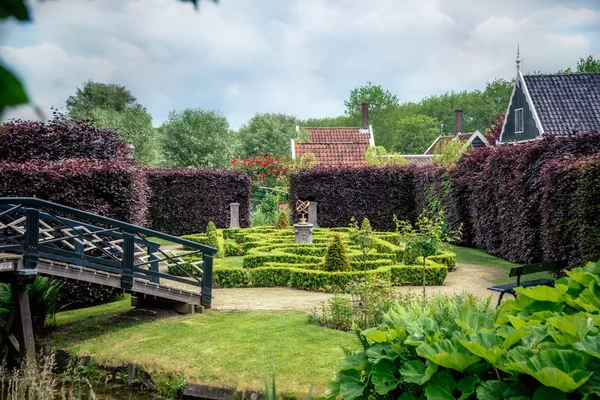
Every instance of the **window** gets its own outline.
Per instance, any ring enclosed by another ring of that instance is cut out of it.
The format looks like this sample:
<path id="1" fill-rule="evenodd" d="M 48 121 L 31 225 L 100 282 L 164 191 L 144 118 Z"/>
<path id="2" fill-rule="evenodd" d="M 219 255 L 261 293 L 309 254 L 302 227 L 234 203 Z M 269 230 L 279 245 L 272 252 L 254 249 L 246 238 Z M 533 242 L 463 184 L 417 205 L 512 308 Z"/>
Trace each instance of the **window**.
<path id="1" fill-rule="evenodd" d="M 524 130 L 523 108 L 521 108 L 515 110 L 515 133 L 518 134 L 523 132 Z"/>

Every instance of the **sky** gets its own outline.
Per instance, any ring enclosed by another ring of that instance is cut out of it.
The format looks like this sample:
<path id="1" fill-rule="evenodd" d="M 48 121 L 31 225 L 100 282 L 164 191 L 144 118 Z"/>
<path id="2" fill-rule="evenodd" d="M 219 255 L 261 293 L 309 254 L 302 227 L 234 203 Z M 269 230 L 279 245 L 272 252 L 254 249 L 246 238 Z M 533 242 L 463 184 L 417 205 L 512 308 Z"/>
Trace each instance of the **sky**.
<path id="1" fill-rule="evenodd" d="M 424 97 L 454 91 L 481 89 L 494 78 L 512 79 L 516 74 L 516 47 L 520 45 L 524 72 L 553 72 L 575 66 L 578 59 L 590 55 L 600 58 L 600 0 L 221 0 L 217 3 L 201 0 L 197 12 L 190 3 L 171 0 L 31 0 L 30 7 L 34 22 L 27 24 L 11 22 L 0 25 L 0 58 L 21 77 L 32 100 L 49 118 L 51 105 L 63 109 L 66 98 L 87 80 L 125 85 L 153 117 L 153 124 L 158 127 L 174 109 L 197 108 L 218 110 L 227 116 L 232 129 L 237 129 L 257 112 L 278 112 L 296 115 L 299 119 L 340 116 L 351 90 L 370 81 L 397 95 L 401 102 L 418 101 Z M 37 118 L 32 106 L 9 109 L 4 118 Z"/>

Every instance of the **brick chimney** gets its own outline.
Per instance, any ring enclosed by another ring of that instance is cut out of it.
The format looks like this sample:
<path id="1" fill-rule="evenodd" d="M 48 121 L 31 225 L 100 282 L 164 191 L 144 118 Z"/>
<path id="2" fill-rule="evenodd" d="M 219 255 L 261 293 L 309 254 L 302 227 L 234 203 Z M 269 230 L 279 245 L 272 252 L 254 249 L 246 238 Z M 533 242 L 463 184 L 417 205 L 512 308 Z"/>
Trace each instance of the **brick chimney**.
<path id="1" fill-rule="evenodd" d="M 367 130 L 369 129 L 368 107 L 368 102 L 363 102 L 362 105 L 362 129 Z"/>
<path id="2" fill-rule="evenodd" d="M 463 133 L 463 111 L 465 111 L 461 108 L 457 108 L 455 111 L 455 135 L 457 135 Z"/>

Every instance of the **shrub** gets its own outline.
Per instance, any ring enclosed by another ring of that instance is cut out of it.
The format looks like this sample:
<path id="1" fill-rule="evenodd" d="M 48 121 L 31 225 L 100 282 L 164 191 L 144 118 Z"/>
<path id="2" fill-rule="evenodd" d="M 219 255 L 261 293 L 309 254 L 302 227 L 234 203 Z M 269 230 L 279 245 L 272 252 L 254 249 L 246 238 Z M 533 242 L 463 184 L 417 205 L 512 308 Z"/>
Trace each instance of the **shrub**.
<path id="1" fill-rule="evenodd" d="M 289 226 L 289 221 L 287 213 L 283 210 L 281 210 L 275 227 L 277 229 L 289 229 L 290 225 Z"/>
<path id="2" fill-rule="evenodd" d="M 238 256 L 242 255 L 241 250 L 236 242 L 231 240 L 226 240 L 224 243 L 224 252 L 225 257 Z"/>
<path id="3" fill-rule="evenodd" d="M 54 120 L 46 122 L 38 121 L 25 121 L 18 120 L 5 122 L 0 129 L 0 161 L 22 163 L 32 160 L 57 161 L 72 159 L 81 159 L 113 161 L 127 161 L 127 150 L 117 134 L 113 131 L 94 127 L 91 123 L 85 121 L 79 122 L 60 120 Z"/>
<path id="4" fill-rule="evenodd" d="M 248 227 L 250 220 L 249 208 L 250 204 L 250 180 L 244 175 L 234 171 L 199 169 L 187 169 L 183 170 L 167 169 L 147 169 L 147 175 L 151 193 L 149 209 L 149 218 L 153 229 L 176 236 L 199 232 L 205 229 L 209 221 L 213 221 L 217 227 L 223 228 L 229 226 L 230 216 L 230 203 L 240 203 L 239 215 L 241 227 Z"/>
<path id="5" fill-rule="evenodd" d="M 553 288 L 542 286 L 517 289 L 519 295 L 516 300 L 507 300 L 496 314 L 489 300 L 482 302 L 464 296 L 453 298 L 437 297 L 424 304 L 420 302 L 399 303 L 387 314 L 385 323 L 377 329 L 369 329 L 359 332 L 363 351 L 347 355 L 339 365 L 338 373 L 328 387 L 327 395 L 330 399 L 340 394 L 346 400 L 377 397 L 413 399 L 420 398 L 464 398 L 493 399 L 516 398 L 539 399 L 594 398 L 598 395 L 597 376 L 600 367 L 599 334 L 595 321 L 600 313 L 600 304 L 595 294 L 600 288 L 600 262 L 585 268 L 578 268 L 567 272 L 568 277 L 559 279 Z"/>
<path id="6" fill-rule="evenodd" d="M 38 276 L 27 288 L 29 299 L 29 303 L 31 311 L 32 323 L 34 330 L 38 331 L 46 326 L 55 324 L 55 315 L 58 309 L 57 297 L 62 285 L 60 281 L 52 279 L 46 277 Z M 0 315 L 5 316 L 12 310 L 14 306 L 13 302 L 11 284 L 0 283 Z"/>
<path id="7" fill-rule="evenodd" d="M 217 231 L 215 224 L 210 220 L 207 225 L 206 232 L 206 237 L 207 241 L 206 245 L 217 249 L 216 257 L 222 258 L 224 257 L 223 242 L 219 237 Z"/>
<path id="8" fill-rule="evenodd" d="M 327 251 L 324 257 L 323 270 L 331 272 L 338 271 L 350 271 L 351 269 L 350 262 L 347 255 L 345 246 L 341 239 L 339 235 L 333 235 L 333 240 L 329 246 L 328 245 Z"/>
<path id="9" fill-rule="evenodd" d="M 78 160 L 52 162 L 32 161 L 20 164 L 14 163 L 0 163 L 0 197 L 35 197 L 137 225 L 144 225 L 147 208 L 148 189 L 143 172 L 129 164 L 121 162 Z"/>
<path id="10" fill-rule="evenodd" d="M 250 282 L 250 276 L 247 270 L 242 268 L 238 268 L 220 267 L 218 266 L 213 269 L 213 279 L 214 287 L 219 288 L 231 288 L 248 286 Z"/>
<path id="11" fill-rule="evenodd" d="M 412 220 L 415 214 L 414 174 L 415 168 L 411 166 L 404 167 L 390 166 L 381 168 L 377 167 L 362 167 L 358 168 L 346 167 L 319 167 L 304 171 L 291 178 L 289 198 L 291 202 L 295 202 L 297 198 L 304 200 L 315 201 L 319 202 L 319 226 L 324 227 L 346 227 L 352 216 L 360 220 L 365 217 L 369 219 L 374 229 L 385 230 L 393 230 L 393 215 L 397 215 L 399 219 Z M 294 209 L 294 205 L 290 203 L 290 208 Z"/>

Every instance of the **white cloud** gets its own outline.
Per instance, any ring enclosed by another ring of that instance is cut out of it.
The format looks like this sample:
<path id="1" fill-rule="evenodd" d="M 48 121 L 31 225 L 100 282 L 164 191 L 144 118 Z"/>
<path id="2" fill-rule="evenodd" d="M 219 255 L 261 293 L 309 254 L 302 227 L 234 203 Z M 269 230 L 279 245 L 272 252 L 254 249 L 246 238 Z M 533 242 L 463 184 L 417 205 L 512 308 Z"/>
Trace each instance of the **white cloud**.
<path id="1" fill-rule="evenodd" d="M 156 124 L 167 118 L 169 111 L 190 107 L 222 110 L 235 129 L 256 112 L 287 112 L 303 118 L 334 116 L 343 113 L 343 101 L 353 88 L 371 81 L 393 91 L 403 102 L 449 91 L 480 88 L 496 77 L 514 77 L 516 44 L 520 42 L 526 71 L 538 70 L 552 72 L 574 65 L 579 57 L 600 54 L 600 41 L 593 39 L 600 34 L 600 8 L 595 0 L 573 0 L 567 6 L 556 0 L 511 0 L 495 1 L 467 0 L 325 0 L 251 1 L 221 0 L 217 5 L 203 0 L 197 13 L 190 5 L 174 0 L 110 0 L 94 1 L 62 0 L 57 2 L 33 2 L 35 24 L 25 29 L 16 25 L 10 25 L 12 33 L 0 40 L 0 56 L 21 72 L 33 99 L 44 108 L 60 104 L 87 79 L 125 84 L 153 115 Z"/>

